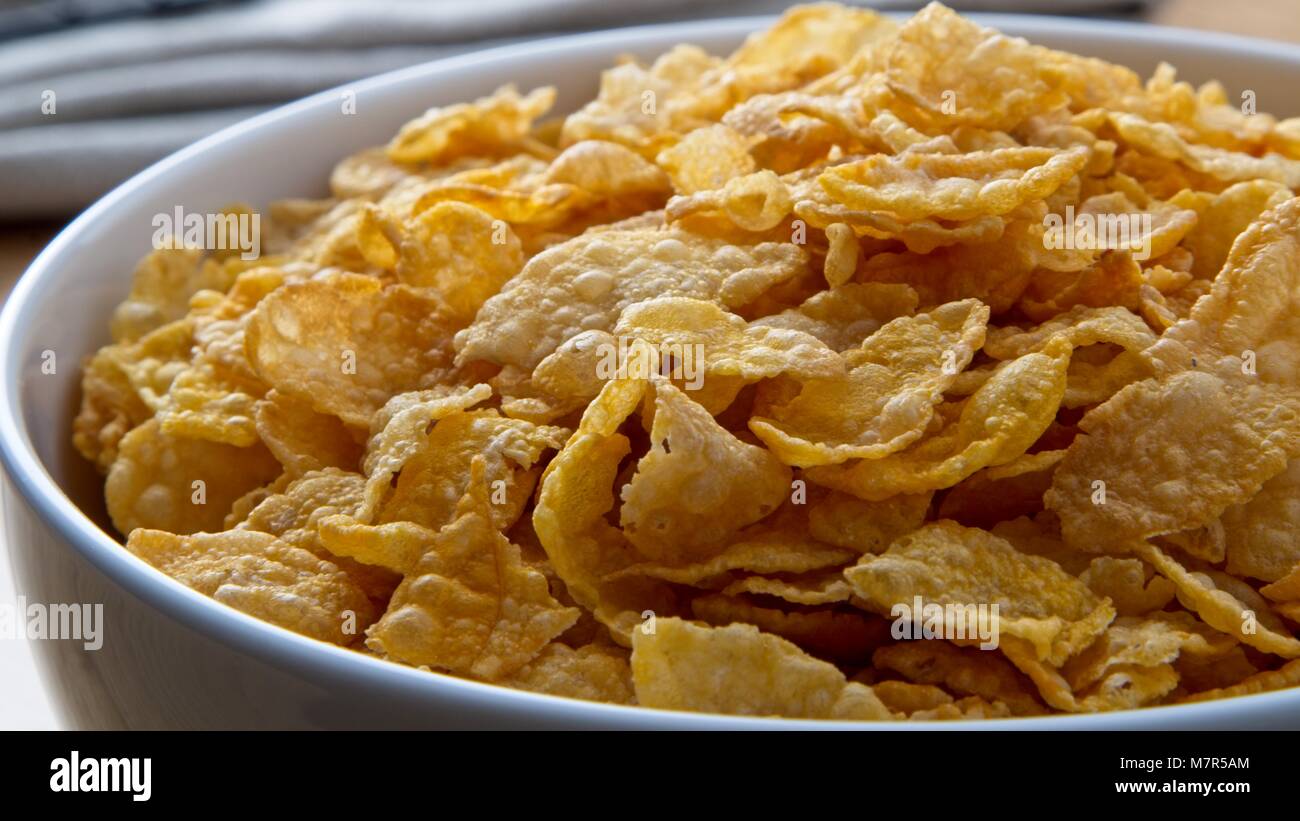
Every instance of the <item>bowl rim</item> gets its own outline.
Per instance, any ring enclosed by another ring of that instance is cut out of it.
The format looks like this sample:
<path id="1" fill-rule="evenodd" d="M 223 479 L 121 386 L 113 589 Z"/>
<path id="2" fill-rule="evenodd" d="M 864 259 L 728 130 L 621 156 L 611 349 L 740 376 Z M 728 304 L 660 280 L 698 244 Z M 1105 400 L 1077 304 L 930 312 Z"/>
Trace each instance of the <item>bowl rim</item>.
<path id="1" fill-rule="evenodd" d="M 167 156 L 126 180 L 75 217 L 36 257 L 15 284 L 0 313 L 0 459 L 9 480 L 31 509 L 81 556 L 125 591 L 181 624 L 257 660 L 298 675 L 314 673 L 379 692 L 396 691 L 413 700 L 426 698 L 480 709 L 541 716 L 556 724 L 647 729 L 787 729 L 791 730 L 1064 729 L 1174 728 L 1214 710 L 1260 716 L 1300 703 L 1300 690 L 1284 690 L 1192 704 L 1154 706 L 1110 713 L 938 722 L 835 721 L 693 713 L 600 703 L 531 692 L 421 670 L 318 641 L 225 606 L 171 578 L 130 553 L 92 521 L 65 493 L 36 452 L 21 409 L 22 343 L 30 326 L 28 302 L 51 287 L 64 253 L 88 227 L 146 185 L 195 159 L 213 146 L 253 133 L 326 103 L 334 104 L 340 87 L 361 92 L 392 84 L 507 60 L 540 60 L 592 46 L 653 47 L 711 37 L 740 37 L 771 24 L 777 17 L 766 15 L 643 25 L 552 37 L 466 53 L 380 74 L 308 96 L 231 125 Z M 1216 54 L 1242 54 L 1300 64 L 1300 51 L 1290 44 L 1240 36 L 1119 21 L 1077 19 L 1050 15 L 972 14 L 969 18 L 1028 39 L 1068 31 L 1133 44 L 1189 44 Z"/>

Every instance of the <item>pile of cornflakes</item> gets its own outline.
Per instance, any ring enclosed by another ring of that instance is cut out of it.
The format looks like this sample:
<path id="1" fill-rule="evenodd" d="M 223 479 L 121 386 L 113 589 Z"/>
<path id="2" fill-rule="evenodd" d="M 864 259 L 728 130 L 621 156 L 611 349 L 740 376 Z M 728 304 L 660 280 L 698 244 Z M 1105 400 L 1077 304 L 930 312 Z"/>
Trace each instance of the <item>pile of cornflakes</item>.
<path id="1" fill-rule="evenodd" d="M 107 507 L 129 550 L 172 577 L 232 607 L 313 638 L 435 672 L 555 695 L 677 710 L 826 719 L 957 719 L 1104 711 L 1256 693 L 1300 684 L 1300 379 L 1300 123 L 1246 110 L 1214 82 L 1194 89 L 1163 64 L 1146 83 L 1126 68 L 1005 37 L 933 4 L 903 23 L 835 4 L 798 7 L 724 59 L 682 44 L 647 66 L 629 60 L 603 73 L 598 97 L 568 117 L 548 118 L 555 91 L 503 88 L 478 101 L 432 109 L 333 169 L 330 198 L 272 204 L 260 259 L 173 244 L 146 257 L 112 323 L 113 342 L 87 361 L 75 445 L 106 474 Z"/>

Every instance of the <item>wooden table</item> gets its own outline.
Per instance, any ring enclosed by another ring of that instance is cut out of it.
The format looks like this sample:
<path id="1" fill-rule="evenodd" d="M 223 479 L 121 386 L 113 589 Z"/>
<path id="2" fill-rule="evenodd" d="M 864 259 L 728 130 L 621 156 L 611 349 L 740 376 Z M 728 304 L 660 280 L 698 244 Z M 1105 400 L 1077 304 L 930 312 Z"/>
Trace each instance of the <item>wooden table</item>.
<path id="1" fill-rule="evenodd" d="M 1294 0 L 1164 0 L 1155 5 L 1148 15 L 1150 21 L 1158 24 L 1241 34 L 1287 41 L 1300 44 L 1300 17 Z M 0 294 L 6 295 L 13 284 L 35 255 L 62 226 L 62 221 L 45 221 L 24 225 L 0 225 Z"/>

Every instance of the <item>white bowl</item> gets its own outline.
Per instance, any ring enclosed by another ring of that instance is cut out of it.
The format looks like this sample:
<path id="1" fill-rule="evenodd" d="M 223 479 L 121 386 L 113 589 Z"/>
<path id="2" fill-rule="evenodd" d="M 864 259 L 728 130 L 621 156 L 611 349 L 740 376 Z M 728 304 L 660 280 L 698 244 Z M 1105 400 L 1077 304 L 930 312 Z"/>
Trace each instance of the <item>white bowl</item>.
<path id="1" fill-rule="evenodd" d="M 398 126 L 431 106 L 474 98 L 506 82 L 559 87 L 558 111 L 572 110 L 593 95 L 599 72 L 625 52 L 648 59 L 683 41 L 723 54 L 771 19 L 752 18 L 641 27 L 539 41 L 443 60 L 354 83 L 358 115 L 343 116 L 340 91 L 327 91 L 243 122 L 174 154 L 132 178 L 86 211 L 51 243 L 19 281 L 0 316 L 0 453 L 6 472 L 4 518 L 19 591 L 31 602 L 104 603 L 104 648 L 90 653 L 75 641 L 33 642 L 45 683 L 66 724 L 86 728 L 450 728 L 780 728 L 892 726 L 722 717 L 617 707 L 537 695 L 419 671 L 317 642 L 234 611 L 179 584 L 132 556 L 103 530 L 102 479 L 70 447 L 70 421 L 79 397 L 80 359 L 107 341 L 108 316 L 128 290 L 131 268 L 150 248 L 151 216 L 177 207 L 205 213 L 237 199 L 261 204 L 279 197 L 323 195 L 332 163 L 362 147 L 385 142 Z M 1166 59 L 1194 82 L 1220 78 L 1233 99 L 1245 88 L 1256 92 L 1259 110 L 1293 116 L 1300 83 L 1300 48 L 1228 36 L 1127 24 L 1038 17 L 988 16 L 981 21 L 1040 43 L 1126 64 L 1144 74 Z M 970 722 L 973 728 L 1271 728 L 1300 725 L 1300 689 L 1228 700 L 1099 715 Z M 42 353 L 56 353 L 57 373 L 41 374 Z"/>

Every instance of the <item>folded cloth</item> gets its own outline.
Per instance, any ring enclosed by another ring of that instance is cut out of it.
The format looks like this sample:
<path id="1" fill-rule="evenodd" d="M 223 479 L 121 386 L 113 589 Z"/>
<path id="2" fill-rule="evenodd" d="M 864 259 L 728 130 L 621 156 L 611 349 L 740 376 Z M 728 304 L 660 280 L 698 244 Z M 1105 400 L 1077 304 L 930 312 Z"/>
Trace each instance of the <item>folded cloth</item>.
<path id="1" fill-rule="evenodd" d="M 98 120 L 21 129 L 0 134 L 0 219 L 53 217 L 73 214 L 132 174 L 193 141 L 253 115 L 263 109 L 247 107 L 139 118 Z"/>

